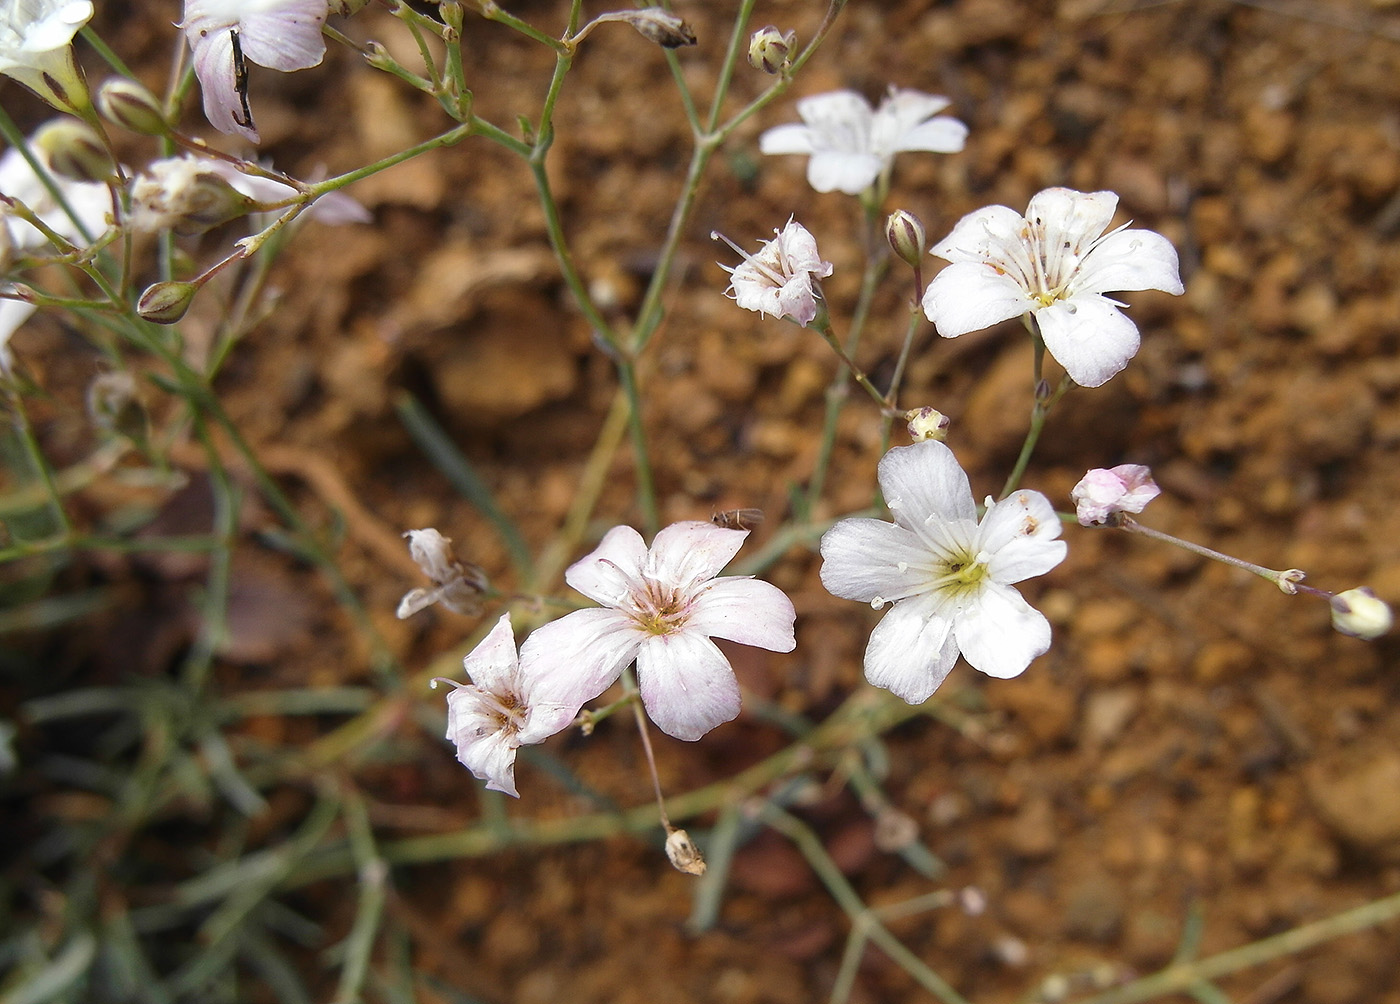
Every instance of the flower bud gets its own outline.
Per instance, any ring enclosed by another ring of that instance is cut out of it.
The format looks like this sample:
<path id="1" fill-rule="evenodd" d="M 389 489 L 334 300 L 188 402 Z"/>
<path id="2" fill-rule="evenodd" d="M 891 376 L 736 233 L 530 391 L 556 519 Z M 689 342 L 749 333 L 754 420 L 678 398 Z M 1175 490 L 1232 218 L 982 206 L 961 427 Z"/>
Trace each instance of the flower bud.
<path id="1" fill-rule="evenodd" d="M 143 292 L 137 303 L 137 314 L 146 320 L 158 324 L 172 324 L 178 322 L 186 313 L 201 284 L 185 281 L 167 281 L 154 284 Z"/>
<path id="2" fill-rule="evenodd" d="M 649 7 L 634 11 L 616 12 L 613 19 L 625 21 L 646 38 L 667 49 L 696 44 L 697 39 L 692 30 L 682 18 L 660 7 Z"/>
<path id="3" fill-rule="evenodd" d="M 920 268 L 928 248 L 926 231 L 920 220 L 912 214 L 904 210 L 899 210 L 889 216 L 886 226 L 886 236 L 891 247 L 897 257 L 912 268 Z"/>
<path id="4" fill-rule="evenodd" d="M 47 122 L 33 135 L 32 144 L 44 154 L 52 170 L 63 177 L 85 182 L 106 182 L 115 176 L 114 162 L 95 131 L 80 120 L 65 117 Z"/>
<path id="5" fill-rule="evenodd" d="M 689 875 L 700 876 L 706 872 L 706 861 L 685 830 L 681 829 L 672 829 L 668 834 L 666 841 L 666 853 L 673 866 L 678 870 Z"/>
<path id="6" fill-rule="evenodd" d="M 792 30 L 784 33 L 774 26 L 769 25 L 756 31 L 751 38 L 748 53 L 748 60 L 751 66 L 770 74 L 778 74 L 790 65 L 789 56 L 796 43 L 796 31 Z"/>
<path id="7" fill-rule="evenodd" d="M 146 233 L 170 228 L 179 235 L 196 235 L 249 213 L 258 207 L 255 200 L 237 190 L 216 172 L 209 162 L 192 156 L 155 161 L 131 183 L 131 225 Z"/>
<path id="8" fill-rule="evenodd" d="M 932 439 L 941 442 L 947 439 L 947 432 L 950 425 L 950 418 L 932 407 L 925 406 L 905 412 L 908 432 L 914 443 Z"/>
<path id="9" fill-rule="evenodd" d="M 1366 640 L 1373 640 L 1387 633 L 1392 628 L 1393 618 L 1391 608 L 1368 587 L 1360 587 L 1343 592 L 1332 597 L 1331 602 L 1333 627 L 1341 633 Z"/>
<path id="10" fill-rule="evenodd" d="M 169 134 L 171 130 L 160 101 L 152 92 L 136 81 L 120 77 L 114 77 L 106 80 L 97 92 L 96 101 L 99 112 L 109 121 L 130 131 L 146 135 L 161 136 Z"/>
<path id="11" fill-rule="evenodd" d="M 1105 524 L 1115 515 L 1123 512 L 1140 513 L 1160 492 L 1148 467 L 1141 465 L 1120 465 L 1112 469 L 1092 469 L 1072 488 L 1071 497 L 1075 504 L 1078 522 L 1085 527 Z"/>

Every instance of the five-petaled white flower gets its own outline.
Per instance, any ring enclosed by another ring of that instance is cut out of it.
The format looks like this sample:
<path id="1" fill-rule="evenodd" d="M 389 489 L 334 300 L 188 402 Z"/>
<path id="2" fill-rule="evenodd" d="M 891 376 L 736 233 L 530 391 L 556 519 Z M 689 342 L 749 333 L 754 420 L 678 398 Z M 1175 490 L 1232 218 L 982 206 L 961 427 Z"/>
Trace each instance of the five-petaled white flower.
<path id="1" fill-rule="evenodd" d="M 317 66 L 324 56 L 325 44 L 321 33 L 328 11 L 326 0 L 186 0 L 181 26 L 191 47 L 194 67 L 202 89 L 205 114 L 211 124 L 222 132 L 241 135 L 255 143 L 260 140 L 247 101 L 247 61 L 284 72 Z"/>
<path id="2" fill-rule="evenodd" d="M 1121 512 L 1141 513 L 1150 501 L 1159 495 L 1160 491 L 1147 466 L 1126 464 L 1109 469 L 1090 469 L 1071 491 L 1071 499 L 1075 502 L 1077 520 L 1081 525 L 1092 526 L 1105 523 L 1113 514 Z"/>
<path id="3" fill-rule="evenodd" d="M 1063 560 L 1067 545 L 1058 539 L 1061 523 L 1043 494 L 1022 490 L 995 504 L 989 497 L 985 514 L 979 524 L 968 480 L 948 446 L 934 439 L 890 450 L 879 463 L 878 478 L 895 523 L 868 518 L 849 518 L 836 523 L 821 539 L 821 582 L 834 595 L 879 606 L 895 603 L 871 634 L 864 658 L 866 679 L 915 705 L 929 698 L 943 681 L 961 653 L 974 668 L 999 679 L 1017 676 L 1050 646 L 1050 626 L 1044 617 L 1026 602 L 1012 584 L 1050 570 Z"/>
<path id="4" fill-rule="evenodd" d="M 745 259 L 738 267 L 720 266 L 732 275 L 728 291 L 740 307 L 781 318 L 788 317 L 806 327 L 818 314 L 818 292 L 813 280 L 830 276 L 834 266 L 821 260 L 814 237 L 804 227 L 791 220 L 754 255 L 749 255 L 731 241 L 716 232 L 711 234 L 712 239 L 721 239 Z"/>
<path id="5" fill-rule="evenodd" d="M 93 17 L 94 8 L 90 0 L 0 0 L 0 73 L 17 80 L 57 107 L 67 110 L 85 107 L 88 103 L 87 91 L 73 61 L 71 46 L 73 35 Z"/>
<path id="6" fill-rule="evenodd" d="M 568 665 L 551 658 L 536 659 L 529 639 L 517 654 L 509 613 L 503 615 L 485 639 L 464 658 L 464 667 L 473 682 L 464 685 L 439 677 L 454 688 L 447 696 L 448 716 L 446 738 L 456 743 L 458 760 L 490 788 L 519 798 L 514 781 L 514 762 L 518 746 L 538 743 L 570 726 L 582 704 L 598 695 L 580 693 L 578 681 Z"/>
<path id="7" fill-rule="evenodd" d="M 865 191 L 889 169 L 897 152 L 914 151 L 953 153 L 963 149 L 968 130 L 960 120 L 936 115 L 951 103 L 945 97 L 893 87 L 875 110 L 860 93 L 844 90 L 811 96 L 797 102 L 797 110 L 804 123 L 789 123 L 766 130 L 760 137 L 760 151 L 766 154 L 810 154 L 807 172 L 808 182 L 821 194 L 835 190 L 854 195 Z"/>
<path id="8" fill-rule="evenodd" d="M 1155 289 L 1174 294 L 1183 293 L 1177 254 L 1170 242 L 1157 232 L 1121 227 L 1104 234 L 1119 199 L 1110 191 L 1087 193 L 1053 187 L 1032 197 L 1025 216 L 998 204 L 967 214 L 947 237 L 932 248 L 931 253 L 952 262 L 932 280 L 923 297 L 923 310 L 942 336 L 955 337 L 1029 312 L 1034 315 L 1046 348 L 1077 384 L 1098 387 L 1124 368 L 1140 346 L 1138 327 L 1117 308 L 1123 305 L 1103 295 L 1109 291 Z"/>
<path id="9" fill-rule="evenodd" d="M 738 716 L 741 694 L 731 664 L 711 639 L 715 637 L 785 653 L 795 648 L 793 604 L 781 590 L 769 583 L 749 577 L 716 577 L 741 546 L 749 531 L 719 528 L 708 522 L 685 521 L 661 529 L 649 550 L 639 532 L 622 525 L 606 533 L 595 551 L 566 570 L 567 583 L 603 606 L 576 611 L 536 630 L 525 644 L 572 668 L 582 691 L 603 692 L 635 658 L 640 692 L 647 713 L 661 730 L 678 739 L 696 740 L 715 727 Z"/>

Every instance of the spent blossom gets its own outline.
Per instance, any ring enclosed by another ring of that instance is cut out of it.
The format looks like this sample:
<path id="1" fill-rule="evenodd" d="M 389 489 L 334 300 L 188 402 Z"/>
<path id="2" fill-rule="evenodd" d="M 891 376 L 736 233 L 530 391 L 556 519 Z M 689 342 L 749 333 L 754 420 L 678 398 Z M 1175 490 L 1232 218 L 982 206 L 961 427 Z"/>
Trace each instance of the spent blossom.
<path id="1" fill-rule="evenodd" d="M 205 114 L 212 126 L 223 132 L 241 135 L 255 144 L 260 139 L 247 102 L 247 62 L 285 72 L 319 65 L 326 48 L 321 32 L 328 13 L 327 0 L 186 0 L 181 26 L 190 45 L 194 67 L 202 89 Z"/>
<path id="2" fill-rule="evenodd" d="M 436 602 L 457 613 L 468 614 L 478 611 L 478 601 L 488 584 L 485 572 L 475 564 L 459 562 L 451 546 L 452 541 L 433 528 L 407 531 L 403 536 L 409 540 L 410 556 L 433 584 L 432 589 L 414 588 L 404 595 L 396 611 L 398 619 L 405 619 Z"/>
<path id="3" fill-rule="evenodd" d="M 789 317 L 802 326 L 810 324 L 818 314 L 818 288 L 814 281 L 832 275 L 833 266 L 828 262 L 822 261 L 814 237 L 801 225 L 790 219 L 781 231 L 774 229 L 775 236 L 754 255 L 749 255 L 732 242 L 717 233 L 711 233 L 712 239 L 722 239 L 745 260 L 734 268 L 721 265 L 732 276 L 728 291 L 739 307 L 780 318 Z"/>
<path id="4" fill-rule="evenodd" d="M 569 666 L 557 660 L 535 659 L 529 639 L 517 655 L 509 613 L 503 615 L 485 639 L 464 658 L 464 667 L 472 682 L 466 686 L 440 677 L 432 683 L 445 682 L 454 688 L 447 696 L 448 714 L 446 738 L 456 744 L 458 760 L 488 787 L 519 798 L 514 779 L 514 760 L 519 746 L 539 743 L 568 727 L 583 703 L 597 694 L 581 695 Z"/>
<path id="5" fill-rule="evenodd" d="M 0 73 L 18 81 L 61 110 L 75 110 L 87 107 L 89 102 L 86 88 L 74 62 L 71 47 L 73 36 L 95 14 L 91 0 L 0 0 Z"/>
<path id="6" fill-rule="evenodd" d="M 597 549 L 565 571 L 568 584 L 602 606 L 576 611 L 536 630 L 527 642 L 572 667 L 582 692 L 602 693 L 634 659 L 641 697 L 649 717 L 666 733 L 681 740 L 697 740 L 713 728 L 738 716 L 741 696 L 731 664 L 711 638 L 721 638 L 778 652 L 790 652 L 795 646 L 793 605 L 786 595 L 772 584 L 749 577 L 717 575 L 741 547 L 749 531 L 717 527 L 708 522 L 684 521 L 663 528 L 648 549 L 639 532 L 623 525 L 605 533 Z"/>
<path id="7" fill-rule="evenodd" d="M 1150 468 L 1142 465 L 1125 464 L 1109 469 L 1091 469 L 1072 489 L 1070 495 L 1075 504 L 1078 522 L 1085 527 L 1104 524 L 1117 512 L 1141 513 L 1150 501 L 1161 493 L 1152 477 Z"/>
<path id="8" fill-rule="evenodd" d="M 893 86 L 876 110 L 860 93 L 844 90 L 810 96 L 797 102 L 796 108 L 803 122 L 780 125 L 761 134 L 760 151 L 766 154 L 809 154 L 807 173 L 809 184 L 820 193 L 839 191 L 854 195 L 864 192 L 889 170 L 896 153 L 910 151 L 953 153 L 962 150 L 969 129 L 955 118 L 936 115 L 950 104 L 948 98 Z"/>
<path id="9" fill-rule="evenodd" d="M 1124 368 L 1138 349 L 1141 339 L 1136 325 L 1118 308 L 1124 305 L 1104 295 L 1110 291 L 1155 289 L 1174 294 L 1183 293 L 1177 253 L 1167 238 L 1153 231 L 1120 227 L 1105 233 L 1119 198 L 1110 191 L 1084 193 L 1064 188 L 1051 188 L 1034 195 L 1024 216 L 1005 206 L 995 205 L 967 214 L 931 253 L 950 262 L 932 281 L 923 295 L 923 310 L 943 337 L 955 337 L 1023 314 L 1033 314 L 1047 350 L 1080 386 L 1098 387 Z"/>
<path id="10" fill-rule="evenodd" d="M 1015 583 L 1053 569 L 1066 555 L 1066 544 L 1058 539 L 1061 524 L 1048 500 L 1038 492 L 1020 490 L 997 503 L 987 498 L 985 514 L 979 522 L 968 479 L 949 448 L 935 439 L 889 450 L 879 464 L 878 479 L 895 523 L 869 518 L 847 518 L 835 524 L 821 539 L 821 582 L 835 596 L 893 607 L 871 633 L 864 659 L 866 679 L 913 704 L 925 702 L 946 678 L 960 652 L 973 667 L 995 678 L 1015 677 L 1049 648 L 1050 624 L 1013 587 Z"/>

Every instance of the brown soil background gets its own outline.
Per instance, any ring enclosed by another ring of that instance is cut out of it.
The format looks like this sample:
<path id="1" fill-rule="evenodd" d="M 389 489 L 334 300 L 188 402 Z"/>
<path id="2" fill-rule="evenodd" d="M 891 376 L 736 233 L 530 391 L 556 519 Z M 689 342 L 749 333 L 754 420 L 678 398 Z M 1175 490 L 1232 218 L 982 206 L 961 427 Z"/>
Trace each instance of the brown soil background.
<path id="1" fill-rule="evenodd" d="M 795 214 L 838 268 L 827 288 L 834 318 L 848 316 L 860 272 L 855 200 L 810 192 L 801 158 L 759 158 L 758 131 L 795 117 L 792 98 L 846 86 L 876 98 L 888 83 L 949 95 L 972 134 L 961 155 L 903 154 L 886 208 L 909 208 L 939 237 L 965 212 L 995 201 L 1016 207 L 1050 184 L 1119 192 L 1120 217 L 1165 232 L 1180 248 L 1187 295 L 1129 294 L 1144 346 L 1128 370 L 1099 391 L 1075 391 L 1054 414 L 1025 482 L 1060 503 L 1086 467 L 1148 462 L 1165 491 L 1143 517 L 1149 524 L 1339 589 L 1365 583 L 1400 601 L 1400 247 L 1400 16 L 1386 2 L 1162 3 L 1134 11 L 1089 0 L 854 3 L 791 92 L 734 136 L 704 187 L 662 333 L 645 359 L 649 431 L 665 519 L 704 518 L 716 507 L 760 506 L 779 522 L 788 485 L 809 475 L 834 358 L 815 335 L 741 311 L 726 299 L 712 228 L 749 245 Z M 948 886 L 981 888 L 989 907 L 976 918 L 950 908 L 893 923 L 897 936 L 973 1001 L 1014 1000 L 1052 972 L 1147 972 L 1169 961 L 1191 903 L 1205 904 L 1204 952 L 1220 951 L 1400 890 L 1400 686 L 1393 638 L 1368 645 L 1331 632 L 1325 605 L 1146 541 L 1068 527 L 1069 560 L 1025 590 L 1055 624 L 1055 647 L 1017 681 L 986 681 L 962 664 L 947 685 L 974 728 L 917 720 L 887 737 L 887 792 L 949 866 Z M 340 552 L 344 569 L 403 663 L 415 671 L 462 646 L 483 621 L 435 613 L 398 623 L 392 608 L 416 577 L 380 545 L 402 528 L 435 525 L 509 588 L 505 551 L 489 526 L 411 443 L 392 406 L 402 388 L 423 398 L 537 548 L 557 531 L 614 392 L 614 374 L 556 277 L 526 169 L 482 140 L 424 157 L 350 189 L 376 216 L 375 226 L 303 230 L 275 274 L 280 304 L 241 346 L 220 381 L 223 400 L 317 524 L 342 485 L 365 511 Z M 390 917 L 407 932 L 424 1002 L 453 1000 L 442 985 L 485 1002 L 802 1002 L 826 998 L 849 924 L 788 842 L 764 832 L 740 849 L 716 929 L 686 933 L 693 881 L 670 870 L 654 839 L 624 838 L 394 870 Z M 661 54 L 615 25 L 590 38 L 564 91 L 550 168 L 578 262 L 620 311 L 636 305 L 688 158 L 685 124 Z M 320 578 L 257 541 L 275 517 L 250 502 L 236 564 L 232 644 L 217 668 L 220 691 L 365 683 L 368 657 Z M 291 172 L 349 169 L 442 129 L 438 108 L 334 46 L 323 67 L 285 77 L 254 69 L 253 103 L 268 155 Z M 1015 324 L 950 343 L 921 331 L 902 404 L 932 404 L 954 417 L 951 442 L 979 495 L 998 489 L 1024 434 L 1029 353 Z M 43 650 L 65 688 L 165 673 L 189 635 L 198 563 L 102 558 L 82 572 L 121 585 L 119 609 Z M 746 686 L 786 708 L 820 718 L 860 685 L 860 651 L 875 614 L 822 591 L 813 554 L 797 549 L 769 572 L 799 608 L 797 652 L 735 655 Z M 405 719 L 353 765 L 383 838 L 447 831 L 481 818 L 483 796 L 438 735 L 439 696 L 424 694 L 421 720 Z M 1400 930 L 1392 924 L 1223 981 L 1238 1002 L 1400 1003 Z M 891 904 L 938 887 L 875 846 L 871 818 L 834 782 L 802 811 L 868 903 Z M 553 62 L 544 50 L 468 15 L 466 56 L 480 114 L 503 125 L 536 110 Z M 658 737 L 661 778 L 671 794 L 724 778 L 782 746 L 779 732 L 746 716 L 693 745 Z M 35 417 L 56 456 L 79 455 L 87 432 L 62 402 L 87 379 L 71 333 L 50 322 L 22 332 L 14 348 L 56 401 Z M 620 805 L 650 797 L 635 735 L 622 719 L 544 749 Z M 878 419 L 856 396 L 844 413 L 824 517 L 866 505 L 877 459 Z M 680 3 L 702 44 L 679 55 L 689 81 L 707 94 L 735 4 Z M 510 816 L 557 817 L 591 808 L 526 759 Z M 902 337 L 904 289 L 888 284 L 859 355 L 867 369 L 888 374 Z M 136 65 L 161 66 L 170 13 L 141 10 L 105 34 Z M 856 1001 L 926 1000 L 907 976 L 873 948 L 861 968 Z M 261 718 L 248 723 L 237 750 L 306 744 L 339 722 Z M 354 906 L 348 884 L 302 889 L 291 901 L 342 935 Z M 612 469 L 594 529 L 636 520 L 626 448 Z M 286 834 L 310 802 L 296 784 L 277 792 L 254 837 Z M 824 5 L 775 1 L 754 15 L 810 38 Z M 197 486 L 161 508 L 164 531 L 208 527 Z M 402 51 L 403 33 L 372 7 L 344 28 Z M 557 33 L 568 5 L 540 0 L 509 8 Z M 126 498 L 99 485 L 80 499 L 93 520 Z M 733 89 L 745 101 L 768 82 L 744 66 Z M 211 295 L 191 315 L 196 334 L 220 306 Z M 185 839 L 204 840 L 212 821 L 192 815 Z M 1025 944 L 1026 961 L 1007 960 L 1008 938 Z"/>

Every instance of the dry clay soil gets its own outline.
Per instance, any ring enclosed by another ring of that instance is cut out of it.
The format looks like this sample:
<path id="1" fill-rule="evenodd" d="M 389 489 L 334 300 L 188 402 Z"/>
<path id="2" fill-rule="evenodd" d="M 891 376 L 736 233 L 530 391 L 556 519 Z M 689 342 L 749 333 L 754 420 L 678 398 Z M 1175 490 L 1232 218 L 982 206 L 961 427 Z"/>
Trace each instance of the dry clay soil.
<path id="1" fill-rule="evenodd" d="M 854 2 L 788 95 L 739 130 L 713 165 L 685 240 L 665 326 L 645 357 L 646 421 L 666 521 L 745 504 L 769 511 L 758 545 L 783 518 L 787 488 L 809 477 L 834 359 L 815 334 L 741 311 L 726 298 L 712 228 L 749 245 L 795 214 L 837 268 L 825 289 L 840 324 L 857 297 L 861 242 L 854 199 L 809 190 L 800 158 L 760 158 L 760 129 L 794 119 L 792 98 L 847 86 L 876 99 L 889 83 L 948 95 L 971 135 L 960 155 L 903 154 L 886 208 L 909 208 L 939 237 L 964 213 L 993 202 L 1017 207 L 1051 184 L 1120 193 L 1119 219 L 1162 231 L 1180 248 L 1186 295 L 1128 294 L 1144 343 L 1129 369 L 1099 390 L 1073 392 L 1056 410 L 1025 482 L 1061 504 L 1086 467 L 1150 463 L 1164 491 L 1143 517 L 1149 524 L 1339 590 L 1364 583 L 1400 601 L 1400 16 L 1385 2 L 1154 3 Z M 1225 950 L 1400 890 L 1400 684 L 1393 638 L 1367 644 L 1332 633 L 1323 602 L 1285 595 L 1249 575 L 1144 540 L 1070 526 L 1068 560 L 1025 590 L 1054 623 L 1055 645 L 1018 680 L 987 681 L 962 664 L 947 685 L 968 727 L 919 719 L 888 735 L 885 791 L 949 868 L 945 884 L 986 895 L 980 916 L 950 907 L 890 923 L 902 941 L 973 1001 L 1011 1000 L 1054 971 L 1122 977 L 1167 963 L 1193 903 L 1205 909 L 1204 953 Z M 616 378 L 556 275 L 527 169 L 482 140 L 404 164 L 351 190 L 375 214 L 374 226 L 305 229 L 278 267 L 279 307 L 236 349 L 219 386 L 228 407 L 314 521 L 358 503 L 342 563 L 401 660 L 418 671 L 489 622 L 434 612 L 399 624 L 392 607 L 417 578 L 394 534 L 435 525 L 509 588 L 507 554 L 488 524 L 414 446 L 393 408 L 403 390 L 425 402 L 536 547 L 558 531 L 613 398 Z M 779 835 L 761 831 L 739 849 L 716 926 L 687 934 L 693 880 L 670 870 L 654 839 L 620 838 L 396 869 L 391 914 L 410 933 L 415 967 L 482 1002 L 806 1002 L 827 997 L 850 925 L 799 854 Z M 607 308 L 625 316 L 649 274 L 685 169 L 689 135 L 661 52 L 615 24 L 589 39 L 563 92 L 550 171 L 579 266 Z M 344 170 L 444 128 L 437 106 L 334 46 L 323 67 L 285 77 L 255 68 L 252 97 L 268 154 L 290 171 Z M 232 642 L 216 673 L 223 690 L 363 682 L 367 657 L 319 578 L 255 543 L 251 531 L 274 520 L 252 508 L 236 566 Z M 1029 352 L 1018 326 L 950 342 L 919 330 L 902 404 L 932 404 L 953 417 L 953 445 L 979 497 L 998 488 L 1026 430 Z M 820 718 L 856 687 L 872 611 L 823 592 L 813 553 L 798 546 L 766 575 L 792 594 L 800 617 L 794 655 L 735 653 L 741 679 L 756 697 Z M 385 839 L 450 830 L 481 818 L 479 788 L 432 731 L 405 720 L 386 763 L 358 769 Z M 1222 981 L 1235 1001 L 1400 1004 L 1400 929 L 1393 923 Z M 198 566 L 146 565 L 140 606 L 123 613 L 120 657 L 70 640 L 74 684 L 167 672 Z M 878 847 L 871 817 L 835 782 L 799 810 L 868 903 L 886 906 L 940 887 Z M 505 125 L 536 110 L 553 62 L 543 48 L 468 15 L 465 55 L 480 114 Z M 780 731 L 747 715 L 694 745 L 658 739 L 661 781 L 676 794 L 730 775 L 784 745 Z M 546 749 L 588 784 L 627 806 L 649 797 L 635 734 L 620 717 L 589 739 L 558 739 Z M 856 396 L 843 413 L 823 519 L 867 505 L 879 446 L 879 418 Z M 681 3 L 702 44 L 677 55 L 691 86 L 708 94 L 734 3 Z M 887 378 L 902 339 L 906 282 L 878 296 L 860 364 Z M 510 815 L 555 818 L 590 807 L 529 761 Z M 873 948 L 862 963 L 854 1000 L 927 1000 L 906 974 Z M 170 18 L 146 12 L 110 32 L 114 47 L 158 67 Z M 625 446 L 609 471 L 594 530 L 637 519 Z M 31 367 L 55 384 L 73 343 L 41 324 L 16 342 Z M 354 902 L 342 882 L 300 891 L 296 904 L 343 932 Z M 760 3 L 756 18 L 812 37 L 822 3 Z M 342 28 L 411 58 L 393 21 L 372 6 Z M 251 722 L 251 738 L 277 745 L 310 740 L 306 720 Z M 567 5 L 539 0 L 509 7 L 557 34 Z M 293 828 L 307 801 L 289 791 L 265 829 Z M 735 99 L 755 96 L 768 79 L 741 66 Z M 46 436 L 80 435 L 53 415 Z"/>

